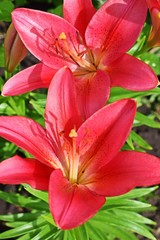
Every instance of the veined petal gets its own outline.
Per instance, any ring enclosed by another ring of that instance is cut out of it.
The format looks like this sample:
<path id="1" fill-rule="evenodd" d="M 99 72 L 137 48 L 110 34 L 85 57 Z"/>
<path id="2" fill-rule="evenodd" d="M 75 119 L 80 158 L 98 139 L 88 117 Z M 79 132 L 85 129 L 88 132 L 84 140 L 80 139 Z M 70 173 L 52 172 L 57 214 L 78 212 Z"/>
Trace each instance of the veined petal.
<path id="1" fill-rule="evenodd" d="M 57 143 L 58 145 L 58 139 L 61 134 L 63 134 L 68 138 L 70 132 L 72 128 L 78 129 L 82 121 L 79 113 L 78 110 L 76 98 L 76 94 L 75 81 L 72 73 L 70 69 L 69 69 L 65 67 L 61 69 L 55 74 L 55 75 L 49 87 L 47 100 L 45 114 L 45 119 L 46 127 L 48 134 L 53 140 L 55 144 Z"/>
<path id="2" fill-rule="evenodd" d="M 2 95 L 5 96 L 12 96 L 25 93 L 36 89 L 39 88 L 47 88 L 49 85 L 54 75 L 57 70 L 54 69 L 44 65 L 45 64 L 40 63 L 21 71 L 9 79 L 4 85 L 2 91 Z"/>
<path id="3" fill-rule="evenodd" d="M 71 185 L 69 181 L 65 179 L 61 171 L 59 170 L 55 170 L 52 174 L 50 178 L 49 189 L 49 196 L 50 210 L 57 225 L 62 229 L 69 229 L 74 228 L 84 223 L 85 222 L 94 215 L 96 214 L 96 213 L 102 206 L 105 202 L 105 198 L 103 196 L 99 196 L 95 194 L 84 186 L 82 185 Z"/>
<path id="4" fill-rule="evenodd" d="M 88 46 L 95 48 L 105 47 L 108 55 L 108 62 L 111 58 L 113 60 L 118 58 L 122 54 L 130 49 L 137 39 L 139 34 L 142 29 L 147 13 L 147 9 L 146 0 L 140 0 L 142 1 L 136 0 L 110 0 L 105 3 L 95 14 L 91 20 L 86 30 L 85 38 Z"/>
<path id="5" fill-rule="evenodd" d="M 1 118 L 0 116 L 0 136 L 12 142 L 23 149 L 27 151 L 31 154 L 37 159 L 43 163 L 51 167 L 53 167 L 57 158 L 54 153 L 48 139 L 47 139 L 45 130 L 42 128 L 43 127 L 31 119 L 23 117 L 11 116 L 10 117 L 6 116 L 2 116 Z"/>
<path id="6" fill-rule="evenodd" d="M 100 70 L 99 70 L 93 75 L 94 74 L 89 74 L 83 77 L 77 78 L 76 82 L 77 92 L 77 98 L 81 113 L 84 119 L 88 118 L 89 117 L 95 112 L 99 110 L 100 108 L 104 107 L 109 97 L 110 93 L 110 80 L 108 75 L 104 72 Z"/>
<path id="7" fill-rule="evenodd" d="M 138 59 L 134 57 L 127 54 L 124 54 L 124 55 L 112 63 L 108 68 L 108 73 L 110 77 L 111 81 L 111 86 L 113 87 L 117 86 L 131 90 L 136 91 L 142 91 L 149 90 L 156 87 L 158 84 L 158 79 L 156 75 L 153 71 L 149 66 Z"/>
<path id="8" fill-rule="evenodd" d="M 154 185 L 160 183 L 160 159 L 152 155 L 144 153 L 132 151 L 124 151 L 119 153 L 118 153 L 116 157 L 111 161 L 95 175 L 95 181 L 87 185 L 91 190 L 96 192 L 97 194 L 101 194 L 107 196 L 115 196 L 123 194 L 127 192 L 136 187 L 149 186 Z"/>
<path id="9" fill-rule="evenodd" d="M 18 156 L 14 156 L 14 157 L 8 159 L 1 162 L 0 165 L 0 183 L 7 184 L 21 184 L 26 183 L 30 185 L 34 188 L 41 190 L 48 190 L 49 184 L 49 179 L 50 175 L 53 170 L 54 169 L 48 167 L 36 160 L 27 158 L 25 159 Z"/>
<path id="10" fill-rule="evenodd" d="M 12 19 L 16 29 L 22 40 L 30 52 L 46 65 L 50 67 L 58 69 L 66 65 L 72 66 L 72 63 L 67 61 L 62 57 L 63 49 L 61 53 L 57 52 L 57 41 L 61 41 L 60 35 L 64 32 L 65 34 L 67 43 L 70 49 L 74 49 L 77 45 L 77 34 L 78 30 L 75 29 L 69 22 L 62 18 L 53 14 L 41 11 L 22 8 L 16 8 L 12 13 Z"/>
<path id="11" fill-rule="evenodd" d="M 64 0 L 63 6 L 63 10 L 64 18 L 74 26 L 78 29 L 81 34 L 81 36 L 84 36 L 85 30 L 90 20 L 96 11 L 93 5 L 91 0 L 73 0 L 67 1 L 69 0 Z"/>
<path id="12" fill-rule="evenodd" d="M 128 136 L 132 126 L 136 110 L 136 104 L 134 100 L 129 99 L 125 99 L 113 103 L 103 108 L 94 114 L 82 124 L 77 133 L 78 134 L 77 141 L 77 148 L 81 155 L 81 165 L 80 170 L 83 174 L 83 179 L 87 178 L 88 175 L 96 171 L 100 168 L 108 163 L 119 151 L 125 142 Z"/>

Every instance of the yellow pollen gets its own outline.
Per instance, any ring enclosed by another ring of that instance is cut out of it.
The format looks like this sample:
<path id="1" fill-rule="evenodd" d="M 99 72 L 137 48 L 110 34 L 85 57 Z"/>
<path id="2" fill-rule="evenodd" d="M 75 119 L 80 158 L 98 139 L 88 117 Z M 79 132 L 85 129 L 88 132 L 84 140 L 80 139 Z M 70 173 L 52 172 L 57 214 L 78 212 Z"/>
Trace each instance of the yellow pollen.
<path id="1" fill-rule="evenodd" d="M 77 131 L 76 133 L 75 129 L 71 129 L 70 134 L 69 132 L 69 137 L 72 138 L 77 137 Z"/>
<path id="2" fill-rule="evenodd" d="M 65 39 L 67 38 L 65 33 L 63 32 L 59 35 L 59 39 L 63 40 L 67 40 Z"/>

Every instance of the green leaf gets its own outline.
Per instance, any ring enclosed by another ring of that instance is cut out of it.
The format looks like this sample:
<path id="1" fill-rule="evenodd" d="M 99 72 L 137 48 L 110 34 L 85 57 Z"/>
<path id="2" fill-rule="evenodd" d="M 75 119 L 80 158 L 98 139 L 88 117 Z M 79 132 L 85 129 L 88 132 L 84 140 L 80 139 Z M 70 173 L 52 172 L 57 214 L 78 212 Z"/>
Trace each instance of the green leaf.
<path id="1" fill-rule="evenodd" d="M 136 222 L 142 224 L 146 224 L 155 225 L 157 224 L 153 221 L 143 216 L 136 212 L 129 211 L 122 209 L 113 209 L 113 211 L 116 216 L 120 216 L 122 218 L 127 219 L 127 220 Z"/>
<path id="2" fill-rule="evenodd" d="M 71 231 L 75 231 L 74 232 L 76 239 L 77 240 L 86 239 L 84 240 L 89 240 L 88 232 L 87 231 L 87 227 L 86 229 L 85 225 L 81 225 L 83 226 L 78 227 Z"/>
<path id="3" fill-rule="evenodd" d="M 56 15 L 61 16 L 63 15 L 62 4 L 53 9 L 49 9 L 48 12 L 50 12 Z"/>
<path id="4" fill-rule="evenodd" d="M 11 21 L 11 12 L 13 11 L 14 7 L 13 3 L 11 1 L 7 0 L 2 0 L 0 3 L 0 21 L 4 21 L 9 22 Z"/>
<path id="5" fill-rule="evenodd" d="M 4 84 L 4 81 L 2 77 L 0 75 L 0 91 L 1 91 Z M 2 98 L 1 96 L 0 99 Z"/>
<path id="6" fill-rule="evenodd" d="M 39 115 L 43 117 L 44 115 L 44 111 L 46 104 L 46 93 L 40 93 L 42 94 L 38 93 L 35 93 L 31 92 L 30 95 L 31 98 L 30 103 L 37 112 Z"/>
<path id="7" fill-rule="evenodd" d="M 95 240 L 103 240 L 108 238 L 107 235 L 108 237 L 108 233 L 106 228 L 103 228 L 103 223 L 101 222 L 97 222 L 91 221 L 92 219 L 86 223 L 87 228 L 89 233 L 90 239 Z"/>
<path id="8" fill-rule="evenodd" d="M 3 102 L 3 103 L 0 104 L 0 114 L 3 115 L 10 115 L 8 116 L 13 115 L 15 114 L 15 111 L 10 107 L 8 103 Z"/>
<path id="9" fill-rule="evenodd" d="M 41 227 L 39 233 L 31 239 L 34 240 L 35 240 L 46 239 L 44 240 L 50 239 L 54 239 L 56 238 L 52 238 L 55 234 L 54 235 L 54 230 L 52 226 L 48 224 L 45 224 L 47 225 Z M 57 231 L 60 232 L 60 231 L 61 230 Z M 57 235 L 57 232 L 56 233 Z"/>
<path id="10" fill-rule="evenodd" d="M 134 221 L 131 221 L 127 219 L 126 218 L 124 222 L 124 218 L 119 216 L 115 216 L 113 213 L 113 212 L 108 211 L 106 212 L 100 212 L 94 217 L 90 220 L 91 224 L 93 221 L 95 225 L 96 223 L 98 228 L 100 225 L 100 227 L 105 229 L 106 225 L 109 225 L 117 227 L 117 226 L 123 228 L 121 229 L 126 229 L 126 231 L 131 231 L 139 234 L 148 238 L 148 239 L 155 240 L 156 240 L 155 238 L 149 231 L 146 227 L 146 226 L 142 224 L 138 224 Z"/>
<path id="11" fill-rule="evenodd" d="M 17 97 L 12 98 L 14 97 L 9 97 L 8 100 L 9 105 L 10 105 L 17 115 L 25 116 L 26 111 L 25 110 L 25 98 L 24 100 L 23 96 L 15 96 Z"/>
<path id="12" fill-rule="evenodd" d="M 15 5 L 21 7 L 19 6 L 24 6 L 27 2 L 27 0 L 15 0 Z"/>
<path id="13" fill-rule="evenodd" d="M 137 112 L 136 115 L 135 119 L 136 121 L 136 125 L 137 123 L 140 127 L 140 125 L 144 125 L 148 126 L 152 128 L 158 128 L 159 130 L 160 126 L 160 123 L 157 122 L 153 120 L 147 116 L 139 112 Z"/>
<path id="14" fill-rule="evenodd" d="M 157 75 L 160 75 L 160 66 L 159 68 L 160 64 L 160 57 L 157 55 L 150 52 L 147 52 L 140 56 L 141 60 L 148 64 L 154 71 Z"/>
<path id="15" fill-rule="evenodd" d="M 127 230 L 121 228 L 117 226 L 116 227 L 116 228 L 113 226 L 108 225 L 106 228 L 107 228 L 107 231 L 111 234 L 112 232 L 113 238 L 111 239 L 115 240 L 117 237 L 122 240 L 138 240 L 138 239 L 134 234 L 129 231 L 125 231 Z"/>
<path id="16" fill-rule="evenodd" d="M 129 138 L 128 136 L 126 143 L 127 142 L 128 145 L 133 151 L 135 148 L 133 144 L 133 140 L 130 132 Z M 124 149 L 125 146 L 123 146 L 123 150 L 125 150 L 125 147 Z"/>
<path id="17" fill-rule="evenodd" d="M 48 204 L 47 204 L 43 201 L 42 201 L 39 199 L 34 199 L 30 197 L 25 197 L 19 194 L 11 193 L 11 192 L 9 193 L 1 191 L 0 192 L 0 199 L 1 199 L 9 203 L 18 205 L 19 206 L 28 208 L 33 209 L 42 210 L 40 211 L 44 210 L 49 211 Z"/>
<path id="18" fill-rule="evenodd" d="M 0 155 L 0 159 L 6 159 L 14 155 L 16 152 L 18 148 L 18 147 L 13 144 L 9 142 L 4 140 L 5 139 L 0 139 L 0 150 L 1 148 Z"/>
<path id="19" fill-rule="evenodd" d="M 142 197 L 148 195 L 152 192 L 158 189 L 158 186 L 153 186 L 155 187 L 145 188 L 136 188 L 125 194 L 121 195 L 117 197 L 115 197 L 113 198 L 118 200 L 117 201 L 120 199 L 134 199 Z"/>
<path id="20" fill-rule="evenodd" d="M 98 237 L 97 239 L 97 233 L 100 235 L 100 239 L 105 240 L 106 239 L 110 240 L 111 239 L 116 240 L 114 239 L 128 240 L 138 240 L 134 234 L 121 228 L 117 226 L 112 226 L 106 223 L 99 224 L 97 229 L 97 223 L 93 223 L 87 222 L 89 223 L 86 223 L 89 233 L 90 236 L 92 236 L 91 240 L 95 240 L 99 239 Z M 109 236 L 112 235 L 112 237 Z"/>
<path id="21" fill-rule="evenodd" d="M 145 52 L 147 52 L 148 48 L 146 44 L 148 40 L 149 35 L 150 35 L 151 26 L 150 22 L 149 24 L 147 20 L 144 25 L 143 29 L 140 35 L 140 36 L 137 41 L 134 45 L 129 51 L 129 54 L 136 56 L 138 56 L 144 53 Z"/>
<path id="22" fill-rule="evenodd" d="M 22 226 L 22 222 L 21 222 L 15 221 L 17 222 L 9 222 L 5 224 L 7 227 L 11 228 L 15 228 L 21 226 Z M 23 222 L 23 224 L 27 224 L 27 222 Z"/>
<path id="23" fill-rule="evenodd" d="M 21 222 L 31 221 L 37 219 L 41 214 L 41 212 L 34 212 L 36 213 L 30 212 L 32 213 L 24 213 L 12 214 L 4 215 L 0 215 L 0 219 L 1 221 L 14 222 L 18 221 L 18 222 L 22 221 Z"/>
<path id="24" fill-rule="evenodd" d="M 40 218 L 36 218 L 38 219 L 34 221 L 23 225 L 19 227 L 9 230 L 6 231 L 2 233 L 0 233 L 0 239 L 6 239 L 16 237 L 22 235 L 26 233 L 28 233 L 36 228 L 39 228 L 45 224 L 45 220 L 41 217 L 38 217 Z"/>
<path id="25" fill-rule="evenodd" d="M 137 92 L 128 90 L 118 87 L 113 87 L 115 88 L 111 88 L 111 91 L 109 100 L 110 104 L 112 102 L 114 102 L 121 99 L 128 98 L 135 98 L 140 97 L 147 96 L 155 94 L 160 94 L 160 88 L 156 87 L 157 88 L 148 91 L 142 92 Z"/>
<path id="26" fill-rule="evenodd" d="M 30 240 L 35 236 L 37 235 L 40 230 L 41 229 L 35 229 L 31 231 L 30 232 L 23 235 L 17 238 L 16 240 Z"/>
<path id="27" fill-rule="evenodd" d="M 4 67 L 5 66 L 4 61 L 4 47 L 2 46 L 0 46 L 0 67 Z"/>
<path id="28" fill-rule="evenodd" d="M 150 207 L 151 206 L 150 204 L 141 202 L 136 200 L 125 199 L 121 199 L 114 197 L 116 198 L 111 198 L 107 199 L 107 200 L 106 204 L 102 207 L 102 210 L 107 210 L 115 208 L 129 209 L 131 210 L 136 209 L 136 210 Z"/>
<path id="29" fill-rule="evenodd" d="M 30 186 L 26 184 L 22 185 L 24 186 L 25 190 L 29 192 L 29 193 L 42 200 L 46 202 L 47 204 L 48 202 L 48 192 L 37 190 L 30 187 Z"/>
<path id="30" fill-rule="evenodd" d="M 130 136 L 132 140 L 133 141 L 138 145 L 143 148 L 148 150 L 152 150 L 152 146 L 147 143 L 142 137 L 135 132 L 133 131 L 131 131 Z"/>
<path id="31" fill-rule="evenodd" d="M 55 225 L 53 226 L 57 227 L 55 222 L 54 221 L 54 220 L 51 214 L 46 214 L 42 216 L 44 217 L 43 218 L 52 225 Z"/>

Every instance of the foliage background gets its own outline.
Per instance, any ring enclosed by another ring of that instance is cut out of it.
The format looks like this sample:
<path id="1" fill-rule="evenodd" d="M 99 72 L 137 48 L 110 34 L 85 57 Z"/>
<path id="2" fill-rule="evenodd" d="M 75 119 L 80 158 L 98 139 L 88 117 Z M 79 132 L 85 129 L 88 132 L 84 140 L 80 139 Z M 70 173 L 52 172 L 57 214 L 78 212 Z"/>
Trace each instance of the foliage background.
<path id="1" fill-rule="evenodd" d="M 160 240 L 160 190 L 153 193 L 153 189 L 147 190 L 134 191 L 125 196 L 119 198 L 109 199 L 104 207 L 104 214 L 107 209 L 107 215 L 102 214 L 98 215 L 86 224 L 79 228 L 72 231 L 57 231 L 48 210 L 47 197 L 44 193 L 34 191 L 28 186 L 21 187 L 0 185 L 0 215 L 1 222 L 0 227 L 0 239 L 12 239 L 11 236 L 22 240 L 37 239 L 50 239 L 52 231 L 53 239 L 87 239 L 107 239 L 111 240 L 116 238 L 125 240 L 148 239 L 155 239 L 149 232 L 145 224 L 151 224 L 153 229 L 153 235 Z M 112 89 L 111 96 L 109 101 L 112 102 L 118 99 L 129 97 L 136 98 L 139 107 L 133 129 L 124 147 L 127 149 L 135 149 L 139 151 L 146 151 L 160 157 L 160 87 L 147 92 L 141 92 L 137 93 L 117 88 Z M 0 89 L 4 83 L 12 75 L 5 71 L 4 60 L 4 48 L 3 43 L 5 35 L 11 19 L 10 14 L 13 9 L 17 7 L 26 7 L 50 12 L 62 16 L 62 0 L 34 0 L 30 1 L 24 0 L 0 0 Z M 18 115 L 30 117 L 43 125 L 43 116 L 47 90 L 39 90 L 14 97 L 5 97 L 0 96 L 0 115 Z M 149 52 L 140 55 L 139 53 L 144 45 L 150 30 L 150 17 L 148 17 L 147 22 L 139 39 L 130 53 L 140 58 L 151 66 L 159 77 L 160 73 L 160 48 L 153 49 Z M 28 157 L 29 154 L 19 149 L 14 145 L 0 138 L 0 161 L 17 154 L 23 156 Z M 38 61 L 30 53 L 16 69 L 13 74 L 37 62 Z M 158 223 L 156 225 L 150 220 L 143 218 L 137 213 L 146 211 L 145 216 L 149 217 Z M 106 0 L 93 0 L 96 9 Z M 157 207 L 157 210 L 146 203 L 147 201 Z M 11 228 L 10 232 L 3 232 Z M 124 219 L 129 219 L 125 223 Z M 95 229 L 94 233 L 90 229 Z M 133 233 L 138 234 L 138 238 Z"/>

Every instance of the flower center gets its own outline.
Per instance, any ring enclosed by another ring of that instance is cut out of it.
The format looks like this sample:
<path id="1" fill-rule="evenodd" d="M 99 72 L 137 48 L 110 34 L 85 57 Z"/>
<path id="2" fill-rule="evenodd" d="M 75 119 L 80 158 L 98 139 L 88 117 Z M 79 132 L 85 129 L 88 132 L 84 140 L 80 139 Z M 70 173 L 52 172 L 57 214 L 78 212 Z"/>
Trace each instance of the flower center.
<path id="1" fill-rule="evenodd" d="M 55 39 L 54 46 L 56 53 L 63 57 L 65 60 L 75 64 L 76 66 L 75 70 L 73 72 L 75 76 L 80 76 L 85 75 L 91 73 L 95 73 L 97 70 L 98 66 L 100 62 L 101 56 L 102 51 L 97 51 L 96 55 L 93 50 L 86 46 L 86 45 L 81 37 L 77 31 L 77 40 L 78 44 L 76 47 L 69 33 L 68 34 L 68 38 L 64 32 L 62 32 L 59 36 L 59 37 Z"/>

